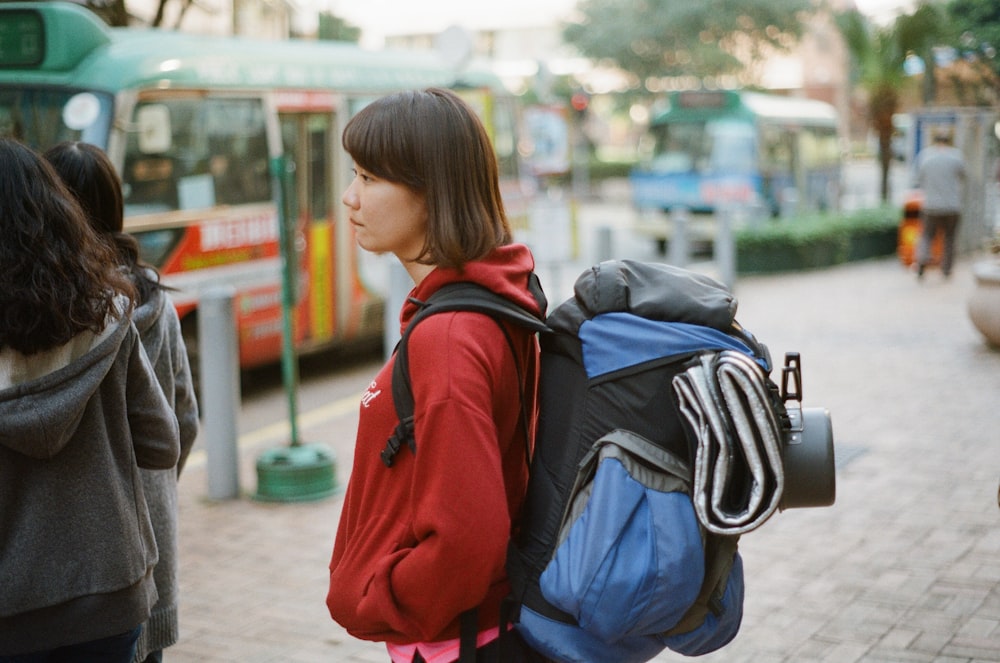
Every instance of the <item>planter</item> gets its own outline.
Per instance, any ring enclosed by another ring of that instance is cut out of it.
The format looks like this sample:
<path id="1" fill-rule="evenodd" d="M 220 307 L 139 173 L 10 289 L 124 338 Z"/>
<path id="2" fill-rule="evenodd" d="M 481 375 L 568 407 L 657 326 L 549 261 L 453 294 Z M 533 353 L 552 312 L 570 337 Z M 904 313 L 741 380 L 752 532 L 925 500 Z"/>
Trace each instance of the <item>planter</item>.
<path id="1" fill-rule="evenodd" d="M 973 324 L 984 337 L 990 345 L 1000 349 L 1000 261 L 988 260 L 973 264 L 973 273 L 975 280 L 975 289 L 968 303 L 968 315 Z"/>

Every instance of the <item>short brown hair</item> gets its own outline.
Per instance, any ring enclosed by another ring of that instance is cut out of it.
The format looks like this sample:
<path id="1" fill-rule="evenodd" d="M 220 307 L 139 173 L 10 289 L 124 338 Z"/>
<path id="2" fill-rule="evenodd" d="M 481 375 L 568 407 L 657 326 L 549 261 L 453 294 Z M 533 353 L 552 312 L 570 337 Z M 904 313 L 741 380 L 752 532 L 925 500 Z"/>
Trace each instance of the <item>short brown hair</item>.
<path id="1" fill-rule="evenodd" d="M 404 185 L 425 198 L 428 212 L 427 233 L 419 262 L 461 269 L 466 262 L 482 258 L 500 246 L 511 243 L 512 237 L 500 194 L 497 158 L 484 126 L 471 107 L 453 92 L 438 87 L 420 91 L 406 91 L 382 97 L 364 108 L 347 123 L 342 139 L 344 148 L 359 166 L 379 177 Z"/>

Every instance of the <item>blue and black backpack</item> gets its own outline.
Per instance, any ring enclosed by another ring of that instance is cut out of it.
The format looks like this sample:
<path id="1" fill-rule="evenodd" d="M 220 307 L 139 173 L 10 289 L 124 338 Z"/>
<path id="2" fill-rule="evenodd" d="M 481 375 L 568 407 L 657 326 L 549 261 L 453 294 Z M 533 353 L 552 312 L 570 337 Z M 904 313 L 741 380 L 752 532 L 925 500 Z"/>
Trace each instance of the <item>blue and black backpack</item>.
<path id="1" fill-rule="evenodd" d="M 531 647 L 554 662 L 637 663 L 649 660 L 666 648 L 691 657 L 717 650 L 736 637 L 743 615 L 744 581 L 738 538 L 763 523 L 778 508 L 832 504 L 832 478 L 804 503 L 783 503 L 785 451 L 797 410 L 784 404 L 802 390 L 789 392 L 787 381 L 800 385 L 797 355 L 787 360 L 781 388 L 770 380 L 771 362 L 767 348 L 735 321 L 736 300 L 728 289 L 707 276 L 662 264 L 612 260 L 594 266 L 577 279 L 573 296 L 542 320 L 475 284 L 453 284 L 435 293 L 423 305 L 398 344 L 392 387 L 400 424 L 382 455 L 386 465 L 404 444 L 417 451 L 412 432 L 412 403 L 405 352 L 408 334 L 423 317 L 448 310 L 469 310 L 516 322 L 541 333 L 540 413 L 521 528 L 511 540 L 506 563 L 512 590 L 503 614 Z M 462 661 L 474 661 L 475 615 L 462 615 Z M 544 312 L 544 294 L 536 292 Z"/>

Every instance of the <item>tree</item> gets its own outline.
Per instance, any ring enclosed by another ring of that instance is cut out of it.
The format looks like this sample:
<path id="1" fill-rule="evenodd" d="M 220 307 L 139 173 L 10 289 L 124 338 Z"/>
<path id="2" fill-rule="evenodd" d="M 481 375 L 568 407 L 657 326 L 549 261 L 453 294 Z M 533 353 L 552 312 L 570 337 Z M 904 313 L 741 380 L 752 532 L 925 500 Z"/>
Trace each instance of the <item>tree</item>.
<path id="1" fill-rule="evenodd" d="M 693 75 L 702 78 L 740 72 L 751 61 L 770 51 L 786 49 L 794 44 L 803 32 L 802 13 L 812 10 L 810 0 L 715 0 L 711 2 L 679 2 L 675 0 L 579 0 L 577 7 L 581 19 L 564 27 L 563 37 L 585 56 L 598 61 L 606 61 L 635 76 L 639 84 L 654 77 Z"/>
<path id="2" fill-rule="evenodd" d="M 124 0 L 71 0 L 75 3 L 85 7 L 93 12 L 109 25 L 119 27 L 127 26 L 129 22 L 129 17 Z M 4 2 L 15 0 L 0 0 Z"/>
<path id="3" fill-rule="evenodd" d="M 835 15 L 835 20 L 845 40 L 852 62 L 857 83 L 868 93 L 868 122 L 877 135 L 881 170 L 881 199 L 886 202 L 889 198 L 889 173 L 892 157 L 891 140 L 894 129 L 892 119 L 899 107 L 900 94 L 909 81 L 904 69 L 904 61 L 909 54 L 919 55 L 925 62 L 923 97 L 926 104 L 933 101 L 935 92 L 933 47 L 942 43 L 952 31 L 946 15 L 939 5 L 924 2 L 911 14 L 900 15 L 889 25 L 877 26 L 855 9 Z"/>
<path id="4" fill-rule="evenodd" d="M 896 22 L 895 29 L 904 57 L 911 53 L 921 58 L 925 68 L 922 89 L 922 100 L 924 104 L 932 104 L 936 95 L 936 59 L 933 52 L 934 47 L 940 45 L 948 39 L 950 30 L 946 14 L 936 5 L 922 3 L 912 14 L 899 16 Z"/>
<path id="5" fill-rule="evenodd" d="M 903 66 L 907 54 L 901 39 L 900 20 L 885 26 L 877 26 L 855 9 L 835 14 L 835 21 L 844 38 L 853 66 L 853 78 L 867 94 L 867 116 L 869 124 L 877 135 L 879 148 L 878 155 L 881 168 L 881 198 L 883 202 L 889 200 L 889 173 L 892 156 L 891 149 L 891 139 L 894 128 L 892 118 L 898 109 L 900 94 L 907 81 Z"/>
<path id="6" fill-rule="evenodd" d="M 150 27 L 163 27 L 166 14 L 166 6 L 170 0 L 159 0 L 156 13 L 150 23 Z M 179 28 L 184 17 L 188 10 L 195 4 L 195 0 L 176 0 L 180 6 L 173 28 Z"/>
<path id="7" fill-rule="evenodd" d="M 990 74 L 985 77 L 995 87 L 995 93 L 1000 93 L 998 81 L 1000 77 L 1000 57 L 997 52 L 1000 48 L 1000 4 L 995 0 L 952 0 L 946 7 L 956 39 L 954 45 L 963 57 L 985 68 Z"/>
<path id="8" fill-rule="evenodd" d="M 348 23 L 347 21 L 329 12 L 319 12 L 318 38 L 324 40 L 347 41 L 357 43 L 361 35 L 361 29 Z"/>

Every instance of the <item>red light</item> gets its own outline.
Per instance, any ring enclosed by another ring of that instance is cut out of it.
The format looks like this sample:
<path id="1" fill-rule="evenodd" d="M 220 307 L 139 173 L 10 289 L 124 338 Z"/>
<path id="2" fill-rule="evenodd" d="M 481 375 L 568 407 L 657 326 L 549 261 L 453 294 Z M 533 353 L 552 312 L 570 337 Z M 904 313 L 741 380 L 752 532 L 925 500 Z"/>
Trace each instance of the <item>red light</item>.
<path id="1" fill-rule="evenodd" d="M 572 94 L 570 102 L 573 109 L 579 112 L 586 110 L 589 104 L 589 96 L 581 92 Z"/>

